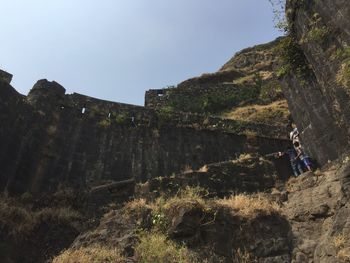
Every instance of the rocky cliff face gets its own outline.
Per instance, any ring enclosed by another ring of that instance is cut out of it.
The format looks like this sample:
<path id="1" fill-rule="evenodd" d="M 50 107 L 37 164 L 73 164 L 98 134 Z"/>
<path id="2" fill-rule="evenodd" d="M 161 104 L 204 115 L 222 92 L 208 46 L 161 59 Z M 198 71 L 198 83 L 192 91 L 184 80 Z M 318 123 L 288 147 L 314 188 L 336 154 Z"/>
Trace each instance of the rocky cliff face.
<path id="1" fill-rule="evenodd" d="M 325 164 L 328 160 L 333 160 L 348 151 L 349 144 L 349 48 L 350 8 L 348 2 L 343 0 L 329 1 L 325 0 L 313 1 L 297 1 L 289 0 L 287 4 L 287 13 L 291 32 L 290 39 L 284 42 L 284 48 L 290 51 L 284 53 L 285 58 L 281 73 L 283 80 L 283 89 L 295 121 L 303 133 L 302 137 L 310 152 L 321 164 Z"/>
<path id="2" fill-rule="evenodd" d="M 349 241 L 349 197 L 348 181 L 349 179 L 349 163 L 346 161 L 334 165 L 325 169 L 323 173 L 318 173 L 317 176 L 306 174 L 295 180 L 290 181 L 287 187 L 289 192 L 288 199 L 283 209 L 286 216 L 291 226 L 293 249 L 293 262 L 299 263 L 308 262 L 349 262 L 350 258 Z"/>

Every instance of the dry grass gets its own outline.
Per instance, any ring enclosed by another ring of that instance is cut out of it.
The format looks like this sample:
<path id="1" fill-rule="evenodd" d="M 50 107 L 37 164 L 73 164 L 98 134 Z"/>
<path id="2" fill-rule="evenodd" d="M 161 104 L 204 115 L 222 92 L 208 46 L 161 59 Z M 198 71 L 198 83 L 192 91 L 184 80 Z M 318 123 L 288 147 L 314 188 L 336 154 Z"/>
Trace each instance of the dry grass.
<path id="1" fill-rule="evenodd" d="M 299 189 L 298 182 L 298 178 L 294 177 L 290 177 L 286 183 L 285 185 L 285 189 L 289 192 L 293 192 Z"/>
<path id="2" fill-rule="evenodd" d="M 37 217 L 35 213 L 31 212 L 27 209 L 16 204 L 10 201 L 11 200 L 0 199 L 0 225 L 5 227 L 9 230 L 9 234 L 16 236 L 21 234 L 28 233 L 33 229 L 37 222 Z"/>
<path id="3" fill-rule="evenodd" d="M 349 90 L 350 88 L 350 59 L 349 59 L 342 63 L 342 64 L 338 72 L 337 71 L 336 81 L 338 85 L 342 85 L 342 86 L 346 87 L 347 91 L 350 92 Z"/>
<path id="4" fill-rule="evenodd" d="M 148 205 L 147 204 L 147 203 L 145 199 L 141 198 L 139 199 L 135 199 L 126 203 L 124 206 L 124 209 L 129 210 L 139 210 Z"/>
<path id="5" fill-rule="evenodd" d="M 135 188 L 136 196 L 146 197 L 147 198 L 150 194 L 150 185 L 148 180 L 147 182 L 143 183 L 137 183 Z"/>
<path id="6" fill-rule="evenodd" d="M 250 74 L 240 78 L 233 80 L 233 84 L 240 85 L 252 85 L 256 84 L 257 77 L 258 78 L 260 78 L 262 80 L 268 80 L 272 78 L 273 77 L 273 73 L 270 71 L 263 71 L 262 69 L 262 71 L 251 73 Z"/>
<path id="7" fill-rule="evenodd" d="M 246 161 L 254 157 L 250 154 L 248 153 L 244 154 L 242 154 L 236 159 L 232 160 L 232 163 L 238 163 Z"/>
<path id="8" fill-rule="evenodd" d="M 343 248 L 347 240 L 347 237 L 345 235 L 341 234 L 340 235 L 334 236 L 332 239 L 332 243 L 335 247 L 335 248 L 339 249 Z"/>
<path id="9" fill-rule="evenodd" d="M 22 236 L 28 234 L 38 225 L 43 221 L 53 221 L 67 223 L 73 223 L 82 218 L 81 214 L 69 208 L 45 208 L 39 211 L 31 211 L 29 208 L 25 207 L 13 200 L 7 199 L 0 199 L 0 225 L 5 226 L 9 230 L 9 234 L 15 236 Z"/>
<path id="10" fill-rule="evenodd" d="M 193 263 L 198 262 L 194 254 L 189 251 L 185 246 L 180 246 L 170 240 L 168 240 L 164 234 L 154 232 L 142 234 L 140 238 L 140 243 L 135 247 L 135 251 L 137 262 L 144 263 Z"/>
<path id="11" fill-rule="evenodd" d="M 242 134 L 246 136 L 247 140 L 251 140 L 256 139 L 256 138 L 258 135 L 256 131 L 252 131 L 252 130 L 247 129 L 243 131 Z"/>
<path id="12" fill-rule="evenodd" d="M 250 253 L 246 251 L 242 251 L 241 249 L 237 249 L 234 254 L 234 257 L 235 261 L 233 262 L 242 263 L 251 263 L 258 262 L 255 257 L 250 254 Z"/>
<path id="13" fill-rule="evenodd" d="M 264 123 L 274 125 L 279 125 L 284 126 L 288 123 L 288 119 L 290 114 L 286 100 L 280 100 L 267 105 L 252 105 L 236 108 L 233 111 L 223 114 L 223 118 L 238 120 L 255 122 L 256 123 Z"/>
<path id="14" fill-rule="evenodd" d="M 110 248 L 99 246 L 92 247 L 83 248 L 75 249 L 71 249 L 67 250 L 62 253 L 57 257 L 53 259 L 52 263 L 109 263 L 107 262 L 115 263 L 119 263 L 124 262 L 124 258 L 121 255 L 120 251 L 114 248 Z"/>
<path id="15" fill-rule="evenodd" d="M 170 207 L 179 206 L 183 205 L 187 203 L 197 203 L 201 205 L 205 206 L 205 201 L 202 197 L 208 194 L 207 190 L 198 186 L 194 187 L 187 186 L 179 191 L 175 196 L 162 196 L 157 198 L 153 202 L 149 203 L 144 199 L 136 199 L 127 203 L 124 208 L 128 206 L 128 210 L 132 210 L 132 209 L 136 210 L 142 207 L 147 207 L 151 208 L 154 212 L 164 211 L 170 208 Z"/>
<path id="16" fill-rule="evenodd" d="M 193 170 L 191 166 L 187 165 L 186 165 L 183 171 L 184 174 L 191 173 L 193 172 Z"/>
<path id="17" fill-rule="evenodd" d="M 208 167 L 209 166 L 206 165 L 202 166 L 199 170 L 198 168 L 198 172 L 200 172 L 204 173 L 208 172 Z"/>
<path id="18" fill-rule="evenodd" d="M 256 76 L 254 74 L 250 74 L 252 75 L 249 75 L 233 80 L 233 84 L 239 85 L 243 85 L 243 84 L 247 85 L 251 85 L 255 84 L 255 82 Z"/>
<path id="19" fill-rule="evenodd" d="M 205 207 L 205 201 L 203 198 L 203 194 L 204 196 L 207 192 L 206 190 L 200 187 L 191 187 L 187 186 L 186 188 L 180 190 L 180 192 L 175 196 L 168 199 L 165 204 L 165 209 L 168 210 L 168 209 L 178 207 L 196 203 L 201 206 Z"/>
<path id="20" fill-rule="evenodd" d="M 340 234 L 338 235 L 333 237 L 331 241 L 331 242 L 337 251 L 337 258 L 343 262 L 350 262 L 350 250 L 349 248 L 345 248 L 346 243 L 348 239 L 345 234 Z"/>
<path id="21" fill-rule="evenodd" d="M 246 218 L 253 218 L 260 214 L 269 215 L 281 212 L 280 211 L 280 206 L 276 203 L 271 201 L 266 198 L 259 195 L 254 196 L 250 196 L 242 194 L 233 196 L 229 198 L 216 200 L 215 202 L 220 206 L 226 207 L 230 209 L 234 213 Z"/>
<path id="22" fill-rule="evenodd" d="M 81 219 L 81 217 L 82 217 L 80 213 L 76 211 L 66 207 L 62 208 L 46 208 L 38 212 L 37 216 L 41 219 L 55 219 L 61 221 L 71 222 L 72 221 Z"/>
<path id="23" fill-rule="evenodd" d="M 153 226 L 160 231 L 163 232 L 167 231 L 172 218 L 176 215 L 179 209 L 188 209 L 197 208 L 205 210 L 206 206 L 206 202 L 202 197 L 207 194 L 207 191 L 202 188 L 198 187 L 187 187 L 183 189 L 174 196 L 170 197 L 166 197 L 162 196 L 156 199 L 150 206 L 152 210 Z"/>
<path id="24" fill-rule="evenodd" d="M 269 71 L 260 71 L 259 74 L 263 81 L 264 80 L 268 80 L 273 78 L 273 72 Z"/>
<path id="25" fill-rule="evenodd" d="M 348 249 L 340 249 L 337 254 L 337 258 L 341 260 L 343 261 L 341 262 L 350 262 L 350 250 Z"/>
<path id="26" fill-rule="evenodd" d="M 137 218 L 142 218 L 142 217 L 147 210 L 151 209 L 151 206 L 147 204 L 147 203 L 146 199 L 141 198 L 139 199 L 135 199 L 126 203 L 123 208 L 123 215 L 127 218 L 133 217 L 134 219 Z"/>

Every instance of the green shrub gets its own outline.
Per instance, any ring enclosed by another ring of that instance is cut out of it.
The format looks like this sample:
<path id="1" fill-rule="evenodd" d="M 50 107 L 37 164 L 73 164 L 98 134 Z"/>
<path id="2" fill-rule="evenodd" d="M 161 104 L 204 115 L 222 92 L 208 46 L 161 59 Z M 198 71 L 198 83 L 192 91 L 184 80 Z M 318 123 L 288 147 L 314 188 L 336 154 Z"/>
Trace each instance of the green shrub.
<path id="1" fill-rule="evenodd" d="M 164 106 L 159 109 L 159 113 L 165 115 L 170 115 L 174 112 L 174 108 L 173 107 L 168 105 L 169 106 Z"/>
<path id="2" fill-rule="evenodd" d="M 270 81 L 262 85 L 260 92 L 259 97 L 260 100 L 265 103 L 269 103 L 277 100 L 283 98 L 283 94 L 281 85 L 279 81 L 275 80 L 274 81 Z"/>
<path id="3" fill-rule="evenodd" d="M 319 26 L 313 26 L 309 31 L 307 34 L 307 40 L 309 41 L 313 41 L 318 43 L 321 44 L 325 41 L 330 32 L 329 28 L 327 26 L 323 26 L 317 27 Z"/>
<path id="4" fill-rule="evenodd" d="M 278 55 L 280 63 L 280 67 L 276 72 L 277 77 L 283 77 L 290 74 L 295 74 L 297 78 L 301 81 L 303 81 L 311 74 L 311 70 L 303 52 L 298 44 L 290 35 L 280 41 L 276 48 L 276 52 Z"/>
<path id="5" fill-rule="evenodd" d="M 341 60 L 350 58 L 350 48 L 349 46 L 345 46 L 345 47 L 337 49 L 335 53 L 332 57 L 332 59 L 341 59 Z"/>
<path id="6" fill-rule="evenodd" d="M 170 224 L 169 218 L 166 215 L 166 208 L 165 208 L 167 201 L 164 197 L 158 197 L 152 204 L 152 223 L 153 227 L 157 230 L 165 233 L 167 230 Z"/>
<path id="7" fill-rule="evenodd" d="M 123 113 L 118 113 L 120 114 L 116 115 L 115 119 L 116 123 L 121 124 L 125 123 L 125 122 L 127 118 L 125 114 Z"/>
<path id="8" fill-rule="evenodd" d="M 111 123 L 109 119 L 104 119 L 99 122 L 99 126 L 103 128 L 108 128 L 109 127 Z"/>
<path id="9" fill-rule="evenodd" d="M 157 112 L 158 122 L 158 126 L 160 127 L 167 123 L 169 123 L 171 121 L 173 112 L 174 112 L 174 108 L 172 106 L 168 105 L 169 106 L 164 106 L 160 108 Z"/>
<path id="10" fill-rule="evenodd" d="M 203 99 L 201 107 L 201 111 L 205 113 L 219 113 L 237 106 L 243 104 L 257 100 L 259 96 L 261 86 L 257 85 L 253 85 L 245 87 L 241 87 L 230 94 L 224 95 L 219 93 L 215 94 L 209 94 L 203 97 Z"/>
<path id="11" fill-rule="evenodd" d="M 309 30 L 306 35 L 306 39 L 304 39 L 308 42 L 312 41 L 317 43 L 320 44 L 324 43 L 330 33 L 330 29 L 325 25 L 322 25 L 322 20 L 319 14 L 317 13 L 315 13 L 312 17 L 311 21 L 309 24 Z"/>
<path id="12" fill-rule="evenodd" d="M 146 233 L 141 233 L 140 243 L 136 245 L 135 250 L 136 257 L 138 262 L 143 263 L 193 263 L 198 262 L 194 254 L 189 251 L 185 246 L 181 246 L 172 241 L 167 239 L 165 235 L 156 232 Z"/>

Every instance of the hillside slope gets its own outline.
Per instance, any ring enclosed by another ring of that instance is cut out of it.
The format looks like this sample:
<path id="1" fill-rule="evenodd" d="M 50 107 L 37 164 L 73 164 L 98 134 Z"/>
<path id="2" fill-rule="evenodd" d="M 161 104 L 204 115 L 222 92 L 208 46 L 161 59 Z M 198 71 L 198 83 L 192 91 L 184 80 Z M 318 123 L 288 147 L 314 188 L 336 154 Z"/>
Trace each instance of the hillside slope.
<path id="1" fill-rule="evenodd" d="M 145 106 L 153 108 L 157 108 L 162 110 L 173 111 L 197 112 L 199 113 L 219 116 L 230 119 L 246 119 L 258 123 L 264 123 L 272 125 L 281 125 L 287 127 L 290 122 L 290 114 L 285 101 L 281 85 L 274 73 L 273 66 L 278 60 L 275 49 L 283 38 L 279 38 L 267 44 L 260 45 L 240 51 L 236 54 L 217 72 L 204 74 L 201 76 L 189 79 L 179 84 L 175 87 L 164 89 L 152 90 L 146 91 Z"/>

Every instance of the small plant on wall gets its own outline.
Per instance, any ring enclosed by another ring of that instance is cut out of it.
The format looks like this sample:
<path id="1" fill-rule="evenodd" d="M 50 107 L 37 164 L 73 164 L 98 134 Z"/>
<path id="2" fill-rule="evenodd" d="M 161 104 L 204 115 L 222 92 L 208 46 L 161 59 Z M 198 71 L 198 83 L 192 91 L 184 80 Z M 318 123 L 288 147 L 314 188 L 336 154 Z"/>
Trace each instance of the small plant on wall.
<path id="1" fill-rule="evenodd" d="M 319 44 L 323 44 L 326 40 L 330 34 L 330 30 L 327 26 L 322 24 L 322 20 L 319 14 L 315 13 L 312 17 L 310 22 L 309 25 L 309 30 L 303 40 L 303 41 L 310 42 L 315 42 Z"/>
<path id="2" fill-rule="evenodd" d="M 126 119 L 127 119 L 125 114 L 121 113 L 117 115 L 116 115 L 115 119 L 116 123 L 120 124 L 125 123 Z"/>
<path id="3" fill-rule="evenodd" d="M 309 64 L 306 59 L 304 54 L 296 41 L 290 36 L 288 36 L 281 40 L 275 50 L 279 56 L 279 60 L 280 64 L 279 68 L 276 72 L 276 76 L 280 78 L 290 74 L 295 74 L 298 79 L 302 82 L 312 73 Z"/>
<path id="4" fill-rule="evenodd" d="M 108 119 L 104 119 L 99 122 L 99 126 L 103 128 L 108 128 L 111 124 L 110 120 Z"/>

